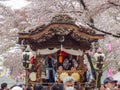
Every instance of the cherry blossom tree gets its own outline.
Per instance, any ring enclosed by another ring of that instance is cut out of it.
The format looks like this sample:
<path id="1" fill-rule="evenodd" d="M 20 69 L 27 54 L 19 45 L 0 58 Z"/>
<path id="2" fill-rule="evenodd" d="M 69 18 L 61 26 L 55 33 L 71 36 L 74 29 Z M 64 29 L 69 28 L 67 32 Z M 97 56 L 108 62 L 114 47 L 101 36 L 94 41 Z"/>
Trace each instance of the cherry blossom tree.
<path id="1" fill-rule="evenodd" d="M 12 61 L 13 62 L 16 63 L 14 67 L 16 67 L 15 70 L 16 68 L 14 75 L 17 75 L 17 70 L 21 70 L 18 72 L 22 72 L 21 57 L 21 52 L 15 52 L 20 50 L 18 49 L 14 52 L 11 54 L 8 53 L 11 47 L 15 47 L 17 42 L 18 34 L 18 32 L 26 32 L 31 28 L 38 26 L 38 25 L 47 24 L 50 22 L 51 18 L 57 14 L 67 14 L 74 18 L 76 22 L 77 25 L 84 25 L 85 27 L 89 27 L 94 29 L 97 32 L 95 33 L 100 33 L 105 34 L 105 39 L 99 41 L 99 45 L 103 50 L 106 56 L 106 62 L 107 68 L 106 66 L 105 70 L 110 66 L 112 61 L 113 61 L 116 63 L 114 63 L 112 67 L 114 71 L 117 71 L 119 67 L 114 67 L 119 64 L 117 63 L 116 62 L 119 62 L 120 58 L 119 49 L 120 51 L 120 29 L 119 31 L 120 25 L 120 0 L 26 0 L 32 3 L 30 4 L 24 8 L 22 8 L 18 10 L 13 10 L 9 8 L 11 7 L 7 7 L 3 5 L 0 5 L 0 24 L 1 28 L 0 33 L 0 53 L 5 59 L 5 64 L 7 67 L 11 66 Z M 112 51 L 108 51 L 108 44 L 111 43 L 112 45 Z M 12 56 L 14 58 L 10 59 L 12 60 L 11 62 L 8 58 Z M 11 55 L 13 55 L 14 53 L 14 56 Z"/>

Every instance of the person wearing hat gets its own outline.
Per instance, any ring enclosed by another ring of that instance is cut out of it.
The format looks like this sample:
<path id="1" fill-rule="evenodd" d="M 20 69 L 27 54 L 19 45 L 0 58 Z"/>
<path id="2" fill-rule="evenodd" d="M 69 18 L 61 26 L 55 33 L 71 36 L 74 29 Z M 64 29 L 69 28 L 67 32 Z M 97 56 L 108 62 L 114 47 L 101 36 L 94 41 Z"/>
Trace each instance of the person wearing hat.
<path id="1" fill-rule="evenodd" d="M 104 80 L 104 84 L 106 88 L 105 90 L 115 90 L 115 84 L 117 81 L 115 79 L 114 81 L 112 77 L 108 77 Z"/>
<path id="2" fill-rule="evenodd" d="M 22 88 L 18 86 L 14 86 L 11 90 L 24 90 Z"/>

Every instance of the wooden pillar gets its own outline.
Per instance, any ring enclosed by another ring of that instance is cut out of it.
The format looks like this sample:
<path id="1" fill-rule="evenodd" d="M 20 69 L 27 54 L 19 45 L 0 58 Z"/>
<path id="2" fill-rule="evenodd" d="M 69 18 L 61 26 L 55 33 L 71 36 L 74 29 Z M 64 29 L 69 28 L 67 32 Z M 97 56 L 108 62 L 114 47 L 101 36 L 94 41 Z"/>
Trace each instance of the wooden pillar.
<path id="1" fill-rule="evenodd" d="M 83 63 L 84 57 L 82 56 L 78 56 L 78 61 L 79 65 L 78 66 L 78 70 L 83 70 L 84 68 L 84 61 Z"/>
<path id="2" fill-rule="evenodd" d="M 41 56 L 39 54 L 36 58 L 36 70 L 37 74 L 36 75 L 37 79 L 37 83 L 40 83 L 42 79 L 41 78 L 41 70 L 42 72 L 41 63 Z"/>
<path id="3" fill-rule="evenodd" d="M 79 89 L 84 86 L 81 86 L 81 82 L 83 81 L 83 77 L 84 67 L 84 61 L 83 63 L 84 57 L 82 56 L 78 56 L 78 61 L 79 65 L 78 66 L 78 70 L 82 70 L 82 73 L 79 75 L 81 75 L 80 80 L 78 84 Z M 81 90 L 83 90 L 82 88 Z"/>

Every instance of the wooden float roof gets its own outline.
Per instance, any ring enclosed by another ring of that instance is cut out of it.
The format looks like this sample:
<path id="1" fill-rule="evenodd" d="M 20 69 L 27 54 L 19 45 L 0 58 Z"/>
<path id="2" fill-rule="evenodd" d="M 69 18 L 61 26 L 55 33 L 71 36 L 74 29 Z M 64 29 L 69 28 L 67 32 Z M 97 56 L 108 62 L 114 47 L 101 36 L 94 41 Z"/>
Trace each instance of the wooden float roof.
<path id="1" fill-rule="evenodd" d="M 72 18 L 67 15 L 61 15 L 59 16 L 60 15 L 53 17 L 52 22 L 47 25 L 44 24 L 44 25 L 39 26 L 34 29 L 29 30 L 29 32 L 27 33 L 23 32 L 25 33 L 19 33 L 19 42 L 21 45 L 22 40 L 26 40 L 27 44 L 29 44 L 33 47 L 40 48 L 49 48 L 58 47 L 57 44 L 58 46 L 61 42 L 58 41 L 59 37 L 63 36 L 65 40 L 63 41 L 65 42 L 62 42 L 66 48 L 69 47 L 67 48 L 71 48 L 73 47 L 77 49 L 79 48 L 82 49 L 82 48 L 85 49 L 89 49 L 92 42 L 93 42 L 99 39 L 103 39 L 104 37 L 104 35 L 102 34 L 95 34 L 95 31 L 94 30 L 90 28 L 86 28 L 82 26 L 77 26 L 73 20 Z M 80 47 L 81 43 L 86 46 L 81 46 Z M 68 42 L 72 42 L 71 44 Z"/>

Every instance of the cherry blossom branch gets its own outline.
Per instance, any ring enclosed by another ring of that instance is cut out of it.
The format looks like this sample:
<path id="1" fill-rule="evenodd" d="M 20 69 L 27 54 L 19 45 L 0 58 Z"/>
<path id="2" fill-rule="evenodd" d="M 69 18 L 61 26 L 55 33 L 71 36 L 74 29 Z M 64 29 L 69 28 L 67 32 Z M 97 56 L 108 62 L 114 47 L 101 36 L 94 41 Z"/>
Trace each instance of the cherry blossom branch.
<path id="1" fill-rule="evenodd" d="M 120 35 L 116 35 L 112 33 L 107 32 L 99 29 L 93 25 L 90 25 L 88 22 L 87 25 L 96 30 L 105 34 L 110 35 L 117 38 L 120 38 Z"/>

